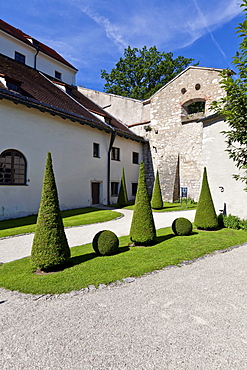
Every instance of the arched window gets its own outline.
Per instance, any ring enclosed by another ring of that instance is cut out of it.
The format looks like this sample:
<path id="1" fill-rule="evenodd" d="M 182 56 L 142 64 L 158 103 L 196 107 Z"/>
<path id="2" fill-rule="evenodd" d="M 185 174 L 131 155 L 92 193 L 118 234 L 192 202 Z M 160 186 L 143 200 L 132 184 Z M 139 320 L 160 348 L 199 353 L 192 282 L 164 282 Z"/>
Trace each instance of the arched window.
<path id="1" fill-rule="evenodd" d="M 0 185 L 26 185 L 26 160 L 23 154 L 16 150 L 12 149 L 8 149 L 0 154 Z"/>
<path id="2" fill-rule="evenodd" d="M 202 118 L 205 114 L 205 101 L 204 99 L 200 99 L 196 98 L 198 99 L 192 99 L 189 101 L 188 101 L 182 105 L 182 122 L 197 120 L 198 118 Z"/>

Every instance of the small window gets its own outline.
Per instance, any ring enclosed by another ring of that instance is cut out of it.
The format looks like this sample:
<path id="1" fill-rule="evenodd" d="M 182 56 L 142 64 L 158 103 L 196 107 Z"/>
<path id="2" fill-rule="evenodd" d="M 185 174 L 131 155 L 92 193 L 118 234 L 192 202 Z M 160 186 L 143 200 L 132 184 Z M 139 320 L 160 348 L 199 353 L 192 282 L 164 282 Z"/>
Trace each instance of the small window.
<path id="1" fill-rule="evenodd" d="M 138 183 L 132 183 L 132 196 L 136 196 Z"/>
<path id="2" fill-rule="evenodd" d="M 113 160 L 120 161 L 120 148 L 114 147 L 113 146 L 111 153 L 111 159 Z"/>
<path id="3" fill-rule="evenodd" d="M 61 80 L 62 75 L 61 72 L 55 71 L 55 78 L 56 78 L 60 80 Z"/>
<path id="4" fill-rule="evenodd" d="M 119 182 L 111 182 L 111 196 L 115 197 L 118 196 L 119 190 Z"/>
<path id="5" fill-rule="evenodd" d="M 17 92 L 20 92 L 20 84 L 17 83 L 12 81 L 7 81 L 7 86 L 9 90 Z"/>
<path id="6" fill-rule="evenodd" d="M 24 64 L 25 64 L 25 55 L 22 54 L 16 51 L 15 54 L 15 60 L 16 60 Z"/>
<path id="7" fill-rule="evenodd" d="M 93 157 L 99 158 L 100 156 L 100 149 L 99 151 L 100 147 L 100 144 L 96 143 L 93 143 Z"/>
<path id="8" fill-rule="evenodd" d="M 26 161 L 23 155 L 19 151 L 11 149 L 5 151 L 0 154 L 0 185 L 26 185 Z"/>
<path id="9" fill-rule="evenodd" d="M 139 153 L 135 152 L 133 152 L 132 161 L 133 164 L 139 164 Z"/>

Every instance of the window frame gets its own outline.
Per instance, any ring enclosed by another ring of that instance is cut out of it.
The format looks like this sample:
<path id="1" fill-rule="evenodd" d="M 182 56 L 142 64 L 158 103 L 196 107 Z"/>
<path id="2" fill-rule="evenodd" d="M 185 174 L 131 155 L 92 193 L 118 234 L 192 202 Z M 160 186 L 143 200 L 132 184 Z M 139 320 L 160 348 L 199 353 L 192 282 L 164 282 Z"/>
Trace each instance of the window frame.
<path id="1" fill-rule="evenodd" d="M 25 156 L 19 151 L 15 149 L 9 149 L 5 150 L 0 154 L 0 186 L 8 185 L 15 186 L 23 186 L 27 185 L 27 162 Z M 1 181 L 1 180 L 5 178 L 5 177 L 7 173 L 7 178 L 11 180 L 9 181 Z M 23 181 L 19 181 L 17 182 L 15 181 L 21 177 L 23 177 Z M 19 158 L 18 162 L 14 160 L 18 157 Z M 8 161 L 7 157 L 10 157 L 10 161 Z M 23 163 L 20 163 L 20 159 L 21 159 Z M 9 153 L 10 151 L 10 155 L 6 155 Z M 4 167 L 5 165 L 5 169 L 4 171 Z M 5 158 L 5 160 L 2 159 Z"/>
<path id="2" fill-rule="evenodd" d="M 25 63 L 26 57 L 26 56 L 17 51 L 15 51 L 15 60 L 23 64 L 27 64 Z"/>
<path id="3" fill-rule="evenodd" d="M 111 197 L 118 197 L 120 188 L 120 182 L 116 181 L 111 181 Z M 115 187 L 116 185 L 117 189 L 113 187 Z"/>
<path id="4" fill-rule="evenodd" d="M 138 164 L 139 166 L 139 152 L 132 152 L 132 163 L 134 164 Z"/>
<path id="5" fill-rule="evenodd" d="M 132 196 L 136 196 L 138 186 L 138 182 L 132 182 L 132 190 L 131 188 L 132 192 Z M 134 192 L 134 188 L 135 186 L 135 190 Z"/>
<path id="6" fill-rule="evenodd" d="M 55 78 L 61 80 L 62 80 L 62 73 L 56 70 L 55 71 Z"/>
<path id="7" fill-rule="evenodd" d="M 116 147 L 112 147 L 111 152 L 111 159 L 116 161 L 120 161 L 120 148 Z"/>
<path id="8" fill-rule="evenodd" d="M 100 158 L 100 145 L 99 143 L 95 143 L 94 141 L 93 146 L 93 157 L 96 158 Z"/>

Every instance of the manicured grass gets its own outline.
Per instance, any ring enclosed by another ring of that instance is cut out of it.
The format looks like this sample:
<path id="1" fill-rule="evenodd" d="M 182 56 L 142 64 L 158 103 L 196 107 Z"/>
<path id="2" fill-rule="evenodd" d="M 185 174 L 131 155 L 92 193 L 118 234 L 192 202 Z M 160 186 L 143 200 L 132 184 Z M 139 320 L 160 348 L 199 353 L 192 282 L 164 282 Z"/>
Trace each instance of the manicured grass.
<path id="1" fill-rule="evenodd" d="M 81 208 L 63 211 L 61 212 L 62 214 L 63 222 L 65 227 L 76 226 L 96 223 L 100 222 L 109 221 L 116 218 L 120 216 L 121 214 L 117 212 L 108 210 L 102 210 L 97 208 L 91 207 Z M 3 237 L 12 236 L 20 234 L 31 233 L 35 231 L 37 215 L 32 215 L 25 217 L 0 221 L 0 238 Z"/>
<path id="2" fill-rule="evenodd" d="M 153 212 L 167 212 L 176 211 L 187 210 L 196 209 L 197 205 L 198 204 L 192 204 L 189 202 L 188 201 L 187 208 L 185 202 L 179 203 L 175 203 L 163 202 L 163 208 L 159 210 L 153 210 Z M 134 209 L 134 205 L 135 204 L 124 207 L 124 208 L 132 210 Z"/>
<path id="3" fill-rule="evenodd" d="M 91 244 L 75 247 L 71 249 L 72 255 L 70 267 L 62 271 L 50 274 L 42 275 L 37 275 L 33 273 L 30 265 L 30 257 L 0 265 L 0 286 L 12 290 L 17 290 L 25 293 L 42 294 L 51 294 L 69 292 L 72 290 L 78 290 L 91 284 L 97 286 L 101 283 L 105 284 L 131 276 L 140 276 L 146 272 L 150 272 L 168 265 L 175 265 L 184 260 L 190 260 L 216 250 L 227 248 L 234 245 L 240 245 L 247 241 L 247 234 L 244 230 L 223 229 L 216 231 L 195 231 L 191 236 L 174 236 L 170 228 L 167 228 L 158 230 L 157 244 L 151 247 L 129 247 L 129 237 L 120 237 L 120 252 L 116 255 L 104 257 L 97 257 L 94 252 Z"/>

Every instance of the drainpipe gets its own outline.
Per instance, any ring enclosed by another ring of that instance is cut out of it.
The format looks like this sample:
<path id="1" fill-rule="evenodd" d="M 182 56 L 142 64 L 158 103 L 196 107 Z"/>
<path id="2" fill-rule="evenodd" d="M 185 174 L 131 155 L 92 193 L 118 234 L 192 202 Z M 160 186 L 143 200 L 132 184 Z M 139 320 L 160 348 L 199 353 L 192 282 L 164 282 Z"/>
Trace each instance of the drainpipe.
<path id="1" fill-rule="evenodd" d="M 36 71 L 36 64 L 38 63 L 36 63 L 38 52 L 39 54 L 39 47 L 36 48 L 36 53 L 34 57 L 34 68 Z"/>
<path id="2" fill-rule="evenodd" d="M 110 202 L 110 177 L 111 169 L 110 165 L 111 161 L 111 150 L 116 136 L 116 132 L 114 128 L 112 127 L 111 137 L 108 151 L 108 155 L 107 172 L 107 203 L 109 206 Z"/>

